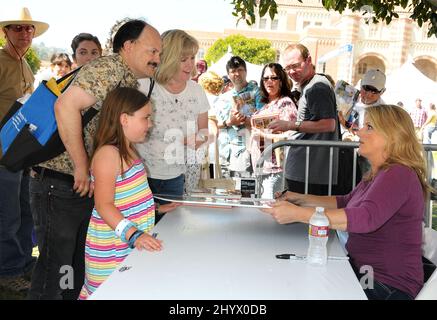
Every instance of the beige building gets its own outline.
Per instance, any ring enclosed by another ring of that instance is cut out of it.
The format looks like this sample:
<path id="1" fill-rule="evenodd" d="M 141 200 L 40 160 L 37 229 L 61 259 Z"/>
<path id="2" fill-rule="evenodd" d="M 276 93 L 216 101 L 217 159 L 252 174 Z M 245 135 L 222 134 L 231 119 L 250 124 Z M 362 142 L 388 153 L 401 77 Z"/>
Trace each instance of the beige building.
<path id="1" fill-rule="evenodd" d="M 369 68 L 379 68 L 387 74 L 401 66 L 408 58 L 412 58 L 417 68 L 432 80 L 437 81 L 437 40 L 435 36 L 428 38 L 427 33 L 428 28 L 424 24 L 421 29 L 412 19 L 408 18 L 409 13 L 398 11 L 400 18 L 393 20 L 388 26 L 384 23 L 372 24 L 365 24 L 371 14 L 346 12 L 342 14 L 332 11 L 327 11 L 322 5 L 320 0 L 305 0 L 304 4 L 294 0 L 278 0 L 278 13 L 273 21 L 269 17 L 257 18 L 256 24 L 248 27 L 243 20 L 236 29 L 225 29 L 221 32 L 188 31 L 200 41 L 200 58 L 217 39 L 226 37 L 233 34 L 241 34 L 247 37 L 270 39 L 274 48 L 278 51 L 278 60 L 280 60 L 280 52 L 290 43 L 299 42 L 307 46 L 311 53 L 318 72 L 325 72 L 331 75 L 335 80 L 343 79 L 355 84 Z M 325 63 L 316 63 L 324 59 Z"/>

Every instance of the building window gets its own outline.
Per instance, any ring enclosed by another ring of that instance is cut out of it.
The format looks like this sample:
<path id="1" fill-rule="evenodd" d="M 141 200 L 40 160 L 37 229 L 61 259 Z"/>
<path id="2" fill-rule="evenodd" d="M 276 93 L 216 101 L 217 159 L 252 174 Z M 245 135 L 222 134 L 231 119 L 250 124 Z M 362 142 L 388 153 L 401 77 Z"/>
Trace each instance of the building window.
<path id="1" fill-rule="evenodd" d="M 199 48 L 197 55 L 197 60 L 204 59 L 205 54 L 205 50 L 203 48 Z"/>
<path id="2" fill-rule="evenodd" d="M 315 26 L 322 26 L 322 22 L 315 22 Z"/>
<path id="3" fill-rule="evenodd" d="M 359 63 L 358 68 L 358 74 L 365 74 L 367 71 L 367 63 Z"/>
<path id="4" fill-rule="evenodd" d="M 423 24 L 422 27 L 422 40 L 426 40 L 430 39 L 428 37 L 428 28 L 429 28 L 428 24 Z"/>
<path id="5" fill-rule="evenodd" d="M 272 21 L 271 24 L 271 30 L 277 30 L 278 28 L 278 20 L 276 19 Z"/>
<path id="6" fill-rule="evenodd" d="M 369 24 L 369 37 L 372 38 L 378 37 L 379 31 L 379 26 L 378 24 L 370 23 Z"/>
<path id="7" fill-rule="evenodd" d="M 266 27 L 267 20 L 264 18 L 263 18 L 259 20 L 259 29 L 265 29 Z"/>
<path id="8" fill-rule="evenodd" d="M 310 25 L 310 21 L 304 21 L 303 24 L 303 29 Z"/>

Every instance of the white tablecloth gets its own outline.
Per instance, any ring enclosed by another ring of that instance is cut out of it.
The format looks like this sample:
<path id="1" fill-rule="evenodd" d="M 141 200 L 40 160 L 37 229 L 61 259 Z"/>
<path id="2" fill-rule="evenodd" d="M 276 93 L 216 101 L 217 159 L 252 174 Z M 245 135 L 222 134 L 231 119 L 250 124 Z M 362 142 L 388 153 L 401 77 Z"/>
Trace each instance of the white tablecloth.
<path id="1" fill-rule="evenodd" d="M 187 299 L 251 299 L 255 300 L 272 299 L 367 299 L 347 260 L 330 260 L 326 266 L 320 267 L 309 266 L 305 261 L 276 259 L 275 255 L 285 253 L 306 254 L 308 243 L 308 225 L 299 223 L 286 225 L 279 225 L 268 215 L 256 209 L 246 208 L 220 209 L 184 206 L 167 215 L 156 226 L 153 232 L 158 232 L 158 238 L 163 240 L 164 249 L 160 252 L 152 252 L 134 250 L 125 260 L 91 297 L 91 299 L 168 299 L 172 300 Z M 328 255 L 345 256 L 334 232 L 331 232 L 328 244 Z"/>

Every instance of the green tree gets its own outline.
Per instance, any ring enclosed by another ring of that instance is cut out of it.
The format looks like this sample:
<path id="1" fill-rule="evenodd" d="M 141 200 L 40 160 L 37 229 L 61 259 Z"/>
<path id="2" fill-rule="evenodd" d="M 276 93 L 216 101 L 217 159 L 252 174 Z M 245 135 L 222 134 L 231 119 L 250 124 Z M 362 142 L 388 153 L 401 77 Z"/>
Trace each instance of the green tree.
<path id="1" fill-rule="evenodd" d="M 34 74 L 39 70 L 41 62 L 35 50 L 31 47 L 27 52 L 25 56 L 25 58 L 30 66 L 32 71 Z M 5 39 L 0 39 L 0 47 L 3 47 L 5 43 Z"/>
<path id="2" fill-rule="evenodd" d="M 234 55 L 237 55 L 249 62 L 260 65 L 275 61 L 276 53 L 269 40 L 263 39 L 248 38 L 242 35 L 238 34 L 229 36 L 223 39 L 218 39 L 208 50 L 204 57 L 207 62 L 210 65 L 219 60 L 227 51 L 229 46 L 231 46 Z"/>
<path id="3" fill-rule="evenodd" d="M 370 14 L 374 23 L 384 21 L 388 24 L 394 19 L 400 16 L 395 12 L 398 7 L 408 10 L 411 13 L 410 18 L 417 22 L 420 27 L 425 23 L 429 23 L 428 37 L 437 36 L 437 0 L 393 0 L 389 1 L 385 0 L 322 0 L 323 6 L 328 10 L 333 10 L 341 13 L 347 8 L 353 11 L 358 11 L 365 15 Z M 256 11 L 262 18 L 267 12 L 272 20 L 277 13 L 277 4 L 275 0 L 231 0 L 234 7 L 233 15 L 237 17 L 238 21 L 243 20 L 249 25 L 254 24 L 256 19 Z M 302 3 L 302 0 L 297 0 Z"/>

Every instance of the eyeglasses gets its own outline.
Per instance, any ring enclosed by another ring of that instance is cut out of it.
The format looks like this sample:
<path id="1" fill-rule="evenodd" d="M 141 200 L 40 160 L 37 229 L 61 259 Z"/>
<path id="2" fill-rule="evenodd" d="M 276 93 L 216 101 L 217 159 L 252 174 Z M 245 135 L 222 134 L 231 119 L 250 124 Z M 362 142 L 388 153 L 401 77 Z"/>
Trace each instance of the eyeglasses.
<path id="1" fill-rule="evenodd" d="M 293 71 L 298 69 L 301 68 L 302 64 L 306 61 L 305 60 L 294 64 L 293 64 L 285 66 L 284 69 L 287 73 L 288 72 L 292 70 L 293 70 Z"/>
<path id="2" fill-rule="evenodd" d="M 376 89 L 375 87 L 368 85 L 364 85 L 360 87 L 365 91 L 370 92 L 374 94 L 377 94 L 381 92 L 381 91 Z"/>
<path id="3" fill-rule="evenodd" d="M 262 78 L 263 81 L 267 81 L 270 80 L 275 81 L 279 80 L 279 77 L 277 76 L 267 76 Z"/>
<path id="4" fill-rule="evenodd" d="M 27 32 L 33 32 L 35 31 L 35 27 L 32 25 L 18 25 L 12 24 L 14 25 L 9 25 L 5 27 L 13 31 L 18 33 L 23 31 L 24 29 Z"/>

